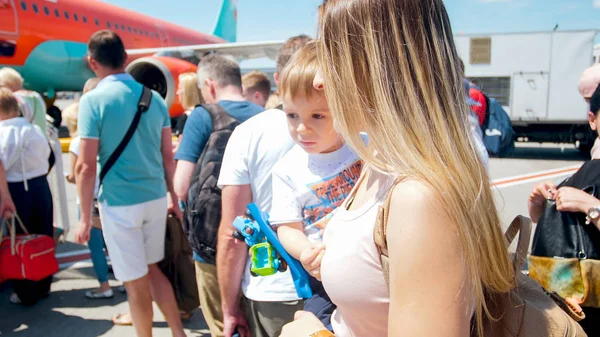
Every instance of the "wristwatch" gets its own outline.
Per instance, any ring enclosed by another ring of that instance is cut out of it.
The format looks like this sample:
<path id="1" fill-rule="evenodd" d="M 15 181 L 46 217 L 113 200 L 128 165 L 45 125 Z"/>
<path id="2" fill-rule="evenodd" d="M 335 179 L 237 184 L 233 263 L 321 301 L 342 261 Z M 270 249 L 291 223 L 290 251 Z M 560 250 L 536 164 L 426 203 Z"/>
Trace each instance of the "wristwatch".
<path id="1" fill-rule="evenodd" d="M 323 329 L 309 335 L 309 337 L 335 337 L 335 335 L 331 332 L 329 330 Z"/>
<path id="2" fill-rule="evenodd" d="M 594 206 L 596 207 L 592 207 L 587 211 L 586 224 L 590 225 L 589 224 L 593 221 L 597 221 L 596 220 L 600 219 L 600 206 Z"/>

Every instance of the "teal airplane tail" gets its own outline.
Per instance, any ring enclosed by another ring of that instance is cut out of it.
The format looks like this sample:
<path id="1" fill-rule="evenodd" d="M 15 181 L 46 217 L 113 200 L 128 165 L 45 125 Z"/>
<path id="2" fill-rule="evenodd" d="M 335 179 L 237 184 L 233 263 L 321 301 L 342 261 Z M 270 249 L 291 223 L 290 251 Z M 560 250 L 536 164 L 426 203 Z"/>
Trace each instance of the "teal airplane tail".
<path id="1" fill-rule="evenodd" d="M 229 42 L 236 42 L 237 38 L 237 8 L 236 4 L 237 0 L 223 0 L 221 8 L 216 21 L 215 27 L 212 34 L 225 40 Z"/>

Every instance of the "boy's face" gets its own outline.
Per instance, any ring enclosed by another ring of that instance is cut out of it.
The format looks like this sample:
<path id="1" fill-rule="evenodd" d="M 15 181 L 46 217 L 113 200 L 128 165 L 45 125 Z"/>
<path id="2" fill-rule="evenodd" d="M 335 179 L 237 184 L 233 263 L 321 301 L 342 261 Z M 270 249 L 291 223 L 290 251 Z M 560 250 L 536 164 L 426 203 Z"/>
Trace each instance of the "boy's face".
<path id="1" fill-rule="evenodd" d="M 283 103 L 283 108 L 287 116 L 289 129 L 291 135 L 295 142 L 303 148 L 308 153 L 327 153 L 332 152 L 340 148 L 343 144 L 340 136 L 334 129 L 333 124 L 333 120 L 330 113 L 325 96 L 320 93 L 316 93 L 310 98 L 303 97 L 292 100 L 284 98 Z"/>

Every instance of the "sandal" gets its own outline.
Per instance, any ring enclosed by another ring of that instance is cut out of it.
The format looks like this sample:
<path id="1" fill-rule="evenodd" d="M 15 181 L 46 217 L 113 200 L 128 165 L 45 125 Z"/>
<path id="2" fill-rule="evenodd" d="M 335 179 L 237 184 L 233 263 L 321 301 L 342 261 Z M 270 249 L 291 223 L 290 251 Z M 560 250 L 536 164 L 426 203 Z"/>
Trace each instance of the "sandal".
<path id="1" fill-rule="evenodd" d="M 130 326 L 132 325 L 132 321 L 131 317 L 129 313 L 120 313 L 114 316 L 113 315 L 112 321 L 115 325 L 122 326 Z"/>
<path id="2" fill-rule="evenodd" d="M 110 289 L 104 292 L 99 292 L 96 290 L 90 290 L 85 293 L 85 297 L 89 299 L 109 299 L 113 297 L 114 295 L 112 289 Z"/>
<path id="3" fill-rule="evenodd" d="M 13 304 L 20 304 L 22 303 L 20 299 L 16 293 L 12 293 L 10 296 L 9 301 Z"/>

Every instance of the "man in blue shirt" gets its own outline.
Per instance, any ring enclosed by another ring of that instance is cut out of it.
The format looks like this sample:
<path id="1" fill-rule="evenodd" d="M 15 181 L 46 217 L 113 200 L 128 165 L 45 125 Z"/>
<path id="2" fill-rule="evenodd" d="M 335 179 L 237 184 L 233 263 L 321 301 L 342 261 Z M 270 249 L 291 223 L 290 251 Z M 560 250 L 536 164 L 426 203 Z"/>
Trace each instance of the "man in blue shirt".
<path id="1" fill-rule="evenodd" d="M 185 336 L 172 286 L 156 264 L 164 258 L 164 242 L 168 209 L 181 218 L 177 204 L 171 202 L 175 197 L 172 179 L 174 168 L 172 153 L 170 119 L 165 103 L 158 93 L 152 91 L 152 99 L 148 110 L 144 112 L 132 138 L 121 155 L 104 178 L 98 197 L 105 241 L 110 253 L 115 277 L 124 283 L 127 290 L 133 324 L 138 337 L 152 336 L 153 311 L 151 290 L 172 331 L 173 336 L 180 337 Z M 134 118 L 143 86 L 123 71 L 127 55 L 120 37 L 112 31 L 104 30 L 94 34 L 88 44 L 88 60 L 91 68 L 101 80 L 95 90 L 82 97 L 79 107 L 78 129 L 81 137 L 80 152 L 76 166 L 76 181 L 81 204 L 81 219 L 76 234 L 76 241 L 83 244 L 89 240 L 92 223 L 91 217 L 97 162 L 102 169 L 123 138 Z"/>
<path id="2" fill-rule="evenodd" d="M 206 104 L 218 104 L 234 119 L 241 123 L 264 110 L 264 108 L 245 100 L 242 94 L 241 71 L 236 61 L 230 57 L 218 54 L 214 54 L 204 57 L 199 63 L 197 72 L 198 84 Z M 187 201 L 192 174 L 213 130 L 212 120 L 209 113 L 203 107 L 197 107 L 190 115 L 185 125 L 180 146 L 175 156 L 177 166 L 174 179 L 175 191 L 179 199 L 183 201 Z M 218 337 L 223 336 L 223 316 L 216 270 L 214 265 L 206 263 L 194 252 L 198 282 L 199 293 L 202 312 L 209 327 L 212 337 Z"/>

